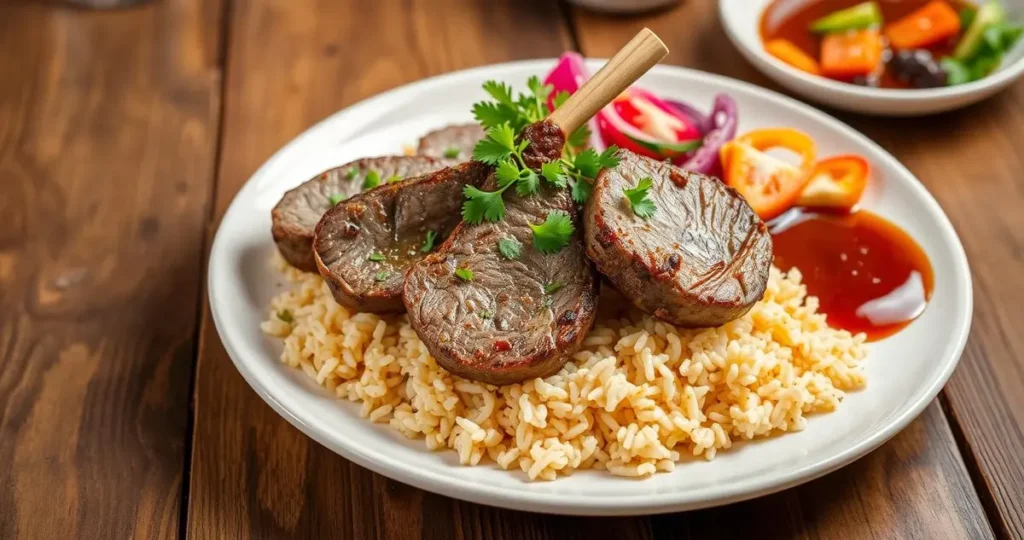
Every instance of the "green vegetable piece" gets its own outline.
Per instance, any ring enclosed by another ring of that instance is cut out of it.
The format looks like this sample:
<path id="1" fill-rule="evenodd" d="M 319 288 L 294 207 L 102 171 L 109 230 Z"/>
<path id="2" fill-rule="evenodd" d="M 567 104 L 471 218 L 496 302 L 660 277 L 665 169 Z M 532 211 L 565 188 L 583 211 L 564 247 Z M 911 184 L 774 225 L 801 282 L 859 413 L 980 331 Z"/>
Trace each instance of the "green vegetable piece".
<path id="1" fill-rule="evenodd" d="M 288 309 L 284 309 L 276 312 L 276 317 L 283 322 L 290 324 L 294 322 L 293 314 Z"/>
<path id="2" fill-rule="evenodd" d="M 380 185 L 381 181 L 380 173 L 378 171 L 370 169 L 367 173 L 362 185 L 362 189 L 365 190 L 371 189 Z"/>
<path id="3" fill-rule="evenodd" d="M 521 257 L 522 244 L 519 241 L 512 237 L 506 237 L 498 240 L 498 247 L 501 254 L 508 260 L 515 260 Z"/>
<path id="4" fill-rule="evenodd" d="M 426 237 L 420 251 L 424 253 L 428 253 L 432 251 L 437 237 L 437 233 L 432 230 L 427 230 Z"/>
<path id="5" fill-rule="evenodd" d="M 834 12 L 811 23 L 809 30 L 815 33 L 831 33 L 868 28 L 882 25 L 882 16 L 881 11 L 877 3 L 873 1 L 869 1 L 844 9 Z"/>
<path id="6" fill-rule="evenodd" d="M 445 158 L 453 159 L 458 157 L 460 153 L 459 148 L 455 147 L 449 147 L 445 149 L 444 154 L 443 154 Z"/>
<path id="7" fill-rule="evenodd" d="M 478 316 L 482 319 L 491 319 L 494 317 L 494 313 L 488 310 L 483 310 L 478 313 Z"/>
<path id="8" fill-rule="evenodd" d="M 953 53 L 953 59 L 964 61 L 973 57 L 981 50 L 985 40 L 985 32 L 988 27 L 1003 22 L 1005 18 L 1005 11 L 1001 4 L 998 0 L 989 0 L 978 9 L 969 27 L 964 32 Z"/>
<path id="9" fill-rule="evenodd" d="M 403 179 L 403 175 L 395 174 L 390 176 L 386 179 L 386 183 L 392 183 L 401 181 Z"/>
<path id="10" fill-rule="evenodd" d="M 653 184 L 651 177 L 645 177 L 640 180 L 636 188 L 626 188 L 623 191 L 628 203 L 634 214 L 641 218 L 646 219 L 652 216 L 656 210 L 656 206 L 652 200 L 648 197 L 648 193 Z"/>
<path id="11" fill-rule="evenodd" d="M 336 205 L 346 198 L 341 194 L 335 194 L 330 196 L 329 197 L 329 202 L 332 207 Z"/>
<path id="12" fill-rule="evenodd" d="M 375 276 L 375 281 L 379 282 L 383 282 L 384 281 L 390 276 L 390 272 L 384 271 L 380 271 L 382 272 L 378 272 Z"/>
<path id="13" fill-rule="evenodd" d="M 952 86 L 969 82 L 972 80 L 972 74 L 970 69 L 963 63 L 951 57 L 941 59 L 940 64 L 947 76 L 946 82 L 947 86 Z"/>
<path id="14" fill-rule="evenodd" d="M 357 167 L 353 166 L 346 171 L 345 175 L 345 179 L 350 181 L 354 179 L 358 174 L 359 171 Z"/>
<path id="15" fill-rule="evenodd" d="M 544 290 L 544 294 L 552 294 L 557 291 L 564 287 L 564 284 L 560 282 L 552 282 L 545 285 Z"/>
<path id="16" fill-rule="evenodd" d="M 972 23 L 977 14 L 977 9 L 973 7 L 969 6 L 960 9 L 958 13 L 960 21 L 960 28 L 965 29 L 969 27 Z"/>
<path id="17" fill-rule="evenodd" d="M 457 268 L 454 272 L 455 276 L 461 280 L 466 282 L 474 280 L 474 273 L 470 269 L 466 268 Z"/>
<path id="18" fill-rule="evenodd" d="M 368 256 L 368 260 L 376 262 L 380 262 L 385 260 L 385 256 L 379 252 L 375 252 Z"/>

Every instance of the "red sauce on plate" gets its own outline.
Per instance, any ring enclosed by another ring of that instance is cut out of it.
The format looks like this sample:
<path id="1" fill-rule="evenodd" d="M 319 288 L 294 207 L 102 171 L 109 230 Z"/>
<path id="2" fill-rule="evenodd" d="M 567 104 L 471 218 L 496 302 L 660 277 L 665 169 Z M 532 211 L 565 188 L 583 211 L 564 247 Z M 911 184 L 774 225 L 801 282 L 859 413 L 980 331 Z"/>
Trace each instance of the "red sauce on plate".
<path id="1" fill-rule="evenodd" d="M 896 225 L 870 212 L 860 211 L 848 214 L 821 213 L 802 209 L 794 209 L 773 220 L 769 226 L 774 242 L 775 265 L 784 271 L 796 266 L 800 271 L 809 294 L 819 298 L 821 312 L 826 314 L 830 326 L 848 330 L 853 333 L 864 332 L 870 342 L 892 335 L 902 329 L 922 313 L 932 294 L 934 283 L 932 268 L 926 254 L 910 236 Z"/>
<path id="2" fill-rule="evenodd" d="M 801 50 L 816 60 L 820 60 L 821 37 L 809 31 L 809 25 L 818 19 L 832 13 L 864 2 L 864 0 L 774 0 L 763 12 L 760 23 L 760 32 L 763 42 L 778 38 L 789 40 Z M 882 13 L 883 25 L 896 21 L 927 4 L 931 0 L 878 0 L 878 4 Z M 944 42 L 927 47 L 936 59 L 951 55 L 960 36 L 957 35 Z M 909 84 L 898 80 L 887 67 L 879 79 L 879 87 L 888 88 L 910 88 Z M 965 5 L 962 1 L 946 0 L 956 11 Z"/>

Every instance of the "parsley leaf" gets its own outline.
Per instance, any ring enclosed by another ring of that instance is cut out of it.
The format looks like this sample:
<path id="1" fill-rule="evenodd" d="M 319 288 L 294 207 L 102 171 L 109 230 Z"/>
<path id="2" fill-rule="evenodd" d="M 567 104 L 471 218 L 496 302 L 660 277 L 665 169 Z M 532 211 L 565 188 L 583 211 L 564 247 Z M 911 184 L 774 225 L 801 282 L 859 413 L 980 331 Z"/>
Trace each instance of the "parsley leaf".
<path id="1" fill-rule="evenodd" d="M 428 253 L 432 251 L 437 237 L 437 233 L 432 230 L 427 230 L 426 237 L 420 251 L 424 253 Z"/>
<path id="2" fill-rule="evenodd" d="M 354 166 L 352 166 L 346 171 L 345 176 L 344 174 L 346 180 L 353 180 L 358 174 L 358 168 Z"/>
<path id="3" fill-rule="evenodd" d="M 593 190 L 593 185 L 588 180 L 580 178 L 573 182 L 572 187 L 571 195 L 574 201 L 579 204 L 585 203 L 589 198 Z"/>
<path id="4" fill-rule="evenodd" d="M 403 179 L 403 175 L 395 174 L 390 176 L 386 179 L 386 183 L 392 183 L 401 181 Z"/>
<path id="5" fill-rule="evenodd" d="M 474 280 L 474 273 L 470 269 L 466 268 L 457 268 L 454 272 L 455 276 L 459 279 L 466 282 Z"/>
<path id="6" fill-rule="evenodd" d="M 520 170 L 511 159 L 506 159 L 498 164 L 496 170 L 496 178 L 498 182 L 498 187 L 503 188 L 519 180 Z"/>
<path id="7" fill-rule="evenodd" d="M 563 163 L 560 161 L 552 161 L 543 164 L 541 168 L 541 174 L 546 181 L 557 187 L 566 187 L 569 181 L 569 177 L 565 172 Z"/>
<path id="8" fill-rule="evenodd" d="M 514 107 L 515 103 L 513 99 L 511 87 L 502 82 L 491 80 L 483 82 L 483 89 L 500 104 L 510 107 Z"/>
<path id="9" fill-rule="evenodd" d="M 384 281 L 390 276 L 390 272 L 384 271 L 382 271 L 377 273 L 374 277 L 375 281 L 380 282 Z"/>
<path id="10" fill-rule="evenodd" d="M 378 252 L 373 253 L 367 257 L 368 260 L 376 262 L 380 262 L 385 260 L 385 259 L 384 255 Z"/>
<path id="11" fill-rule="evenodd" d="M 462 209 L 462 216 L 465 221 L 476 225 L 485 219 L 492 222 L 499 221 L 504 218 L 505 208 L 502 198 L 503 190 L 491 192 L 483 191 L 471 185 L 466 185 L 463 191 L 465 198 Z"/>
<path id="12" fill-rule="evenodd" d="M 654 214 L 656 207 L 654 203 L 648 197 L 648 193 L 652 185 L 652 181 L 650 177 L 645 177 L 639 181 L 637 187 L 633 188 L 626 188 L 623 190 L 629 205 L 636 216 L 646 219 L 650 217 Z"/>
<path id="13" fill-rule="evenodd" d="M 503 237 L 498 242 L 498 248 L 503 257 L 509 260 L 515 260 L 521 257 L 522 244 L 518 240 L 513 237 Z"/>
<path id="14" fill-rule="evenodd" d="M 494 317 L 494 313 L 491 311 L 487 310 L 483 310 L 478 313 L 478 316 L 482 319 L 491 319 Z"/>
<path id="15" fill-rule="evenodd" d="M 329 196 L 328 200 L 330 204 L 332 207 L 336 205 L 346 198 L 341 194 L 335 194 L 330 196 Z"/>
<path id="16" fill-rule="evenodd" d="M 371 169 L 367 173 L 362 185 L 362 189 L 365 190 L 371 189 L 380 185 L 381 181 L 380 173 L 378 171 Z"/>
<path id="17" fill-rule="evenodd" d="M 293 316 L 290 310 L 286 309 L 281 310 L 277 311 L 276 316 L 280 321 L 290 324 L 294 322 Z"/>
<path id="18" fill-rule="evenodd" d="M 539 251 L 546 254 L 555 253 L 568 244 L 575 230 L 574 226 L 568 214 L 563 211 L 553 211 L 548 213 L 544 222 L 540 224 L 530 224 L 533 234 L 533 245 Z"/>
<path id="19" fill-rule="evenodd" d="M 443 154 L 445 158 L 453 159 L 458 157 L 461 152 L 459 148 L 453 146 L 445 149 L 444 154 Z"/>
<path id="20" fill-rule="evenodd" d="M 544 286 L 544 294 L 552 294 L 557 291 L 564 287 L 564 283 L 553 281 Z"/>
<path id="21" fill-rule="evenodd" d="M 593 179 L 596 178 L 601 169 L 608 168 L 613 168 L 619 164 L 619 158 L 615 155 L 618 149 L 612 146 L 599 154 L 592 148 L 587 148 L 576 155 L 573 161 L 573 166 L 582 176 Z"/>
<path id="22" fill-rule="evenodd" d="M 496 166 L 515 152 L 516 148 L 514 141 L 515 134 L 512 127 L 508 123 L 504 123 L 497 126 L 490 128 L 486 137 L 478 142 L 474 148 L 473 158 L 488 165 Z"/>
<path id="23" fill-rule="evenodd" d="M 521 172 L 517 183 L 516 184 L 516 193 L 520 196 L 525 196 L 538 193 L 539 189 L 540 177 L 532 169 L 524 168 Z"/>

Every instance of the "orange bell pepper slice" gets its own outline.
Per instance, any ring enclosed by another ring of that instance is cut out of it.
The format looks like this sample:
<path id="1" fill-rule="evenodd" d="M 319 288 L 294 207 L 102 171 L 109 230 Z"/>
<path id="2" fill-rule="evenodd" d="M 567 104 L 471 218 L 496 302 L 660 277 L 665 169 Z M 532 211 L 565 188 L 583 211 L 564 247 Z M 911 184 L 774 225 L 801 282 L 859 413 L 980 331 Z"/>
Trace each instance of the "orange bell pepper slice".
<path id="1" fill-rule="evenodd" d="M 719 152 L 723 166 L 725 183 L 735 189 L 743 196 L 754 211 L 764 220 L 770 220 L 794 205 L 807 183 L 816 157 L 815 142 L 805 133 L 789 128 L 775 128 L 751 131 L 725 144 Z M 764 152 L 774 148 L 783 148 L 800 156 L 800 165 L 793 165 Z"/>
<path id="2" fill-rule="evenodd" d="M 810 176 L 810 180 L 796 201 L 799 206 L 852 210 L 859 202 L 866 188 L 870 167 L 866 159 L 858 155 L 850 155 L 834 156 L 820 161 Z"/>
<path id="3" fill-rule="evenodd" d="M 860 75 L 870 74 L 880 67 L 883 50 L 883 43 L 878 29 L 865 29 L 827 35 L 822 39 L 820 68 L 822 73 L 827 76 L 837 78 L 849 78 Z"/>
<path id="4" fill-rule="evenodd" d="M 817 61 L 800 49 L 790 41 L 783 39 L 773 39 L 764 44 L 765 50 L 770 54 L 780 60 L 796 68 L 808 73 L 816 75 L 820 75 L 820 68 Z"/>
<path id="5" fill-rule="evenodd" d="M 885 34 L 893 48 L 900 49 L 914 49 L 931 45 L 949 38 L 960 32 L 960 18 L 957 12 L 946 2 L 941 0 L 934 0 L 889 25 L 885 28 Z"/>

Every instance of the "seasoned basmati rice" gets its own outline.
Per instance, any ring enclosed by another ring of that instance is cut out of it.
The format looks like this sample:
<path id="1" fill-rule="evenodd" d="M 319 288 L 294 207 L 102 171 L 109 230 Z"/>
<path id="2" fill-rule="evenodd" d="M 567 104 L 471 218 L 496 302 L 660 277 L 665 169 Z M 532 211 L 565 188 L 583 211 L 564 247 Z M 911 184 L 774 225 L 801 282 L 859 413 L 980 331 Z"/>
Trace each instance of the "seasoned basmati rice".
<path id="1" fill-rule="evenodd" d="M 595 468 L 626 477 L 646 477 L 660 471 L 672 471 L 684 455 L 711 459 L 737 442 L 805 428 L 807 414 L 835 410 L 846 392 L 866 384 L 860 365 L 865 356 L 864 336 L 829 328 L 817 310 L 817 298 L 807 296 L 797 269 L 784 274 L 773 267 L 764 299 L 742 318 L 717 328 L 689 330 L 676 327 L 623 305 L 629 303 L 613 291 L 602 291 L 601 311 L 581 350 L 556 375 L 500 387 L 459 378 L 439 368 L 405 318 L 355 312 L 337 304 L 318 275 L 296 271 L 277 256 L 276 263 L 291 286 L 274 298 L 262 331 L 283 339 L 282 362 L 301 370 L 339 397 L 361 403 L 360 415 L 374 422 L 385 422 L 409 438 L 422 439 L 429 450 L 453 449 L 465 466 L 491 461 L 504 469 L 521 469 L 530 480 L 551 480 L 579 469 Z"/>

